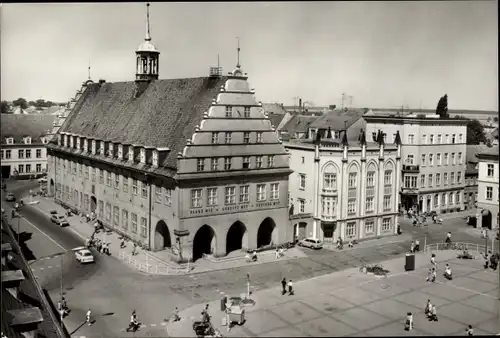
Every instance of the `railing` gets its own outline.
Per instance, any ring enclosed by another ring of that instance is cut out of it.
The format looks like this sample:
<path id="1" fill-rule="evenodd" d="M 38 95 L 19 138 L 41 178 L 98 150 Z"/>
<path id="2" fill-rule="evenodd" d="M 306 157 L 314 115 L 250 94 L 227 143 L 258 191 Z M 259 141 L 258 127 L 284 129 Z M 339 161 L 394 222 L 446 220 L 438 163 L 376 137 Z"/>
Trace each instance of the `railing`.
<path id="1" fill-rule="evenodd" d="M 410 172 L 419 172 L 419 165 L 410 165 L 406 164 L 404 165 L 403 166 L 403 171 Z"/>
<path id="2" fill-rule="evenodd" d="M 165 264 L 146 264 L 135 259 L 134 259 L 132 255 L 122 251 L 119 254 L 119 258 L 127 263 L 131 266 L 138 270 L 146 273 L 150 273 L 160 275 L 175 275 L 186 274 L 190 272 L 194 267 L 188 262 L 185 267 L 180 267 L 168 266 Z"/>
<path id="3" fill-rule="evenodd" d="M 442 251 L 447 250 L 451 250 L 464 251 L 464 250 L 481 253 L 484 253 L 486 248 L 485 245 L 482 245 L 470 243 L 464 243 L 459 242 L 450 244 L 444 243 L 439 243 L 429 244 L 424 247 L 424 252 Z M 495 248 L 488 247 L 488 250 L 495 250 Z"/>

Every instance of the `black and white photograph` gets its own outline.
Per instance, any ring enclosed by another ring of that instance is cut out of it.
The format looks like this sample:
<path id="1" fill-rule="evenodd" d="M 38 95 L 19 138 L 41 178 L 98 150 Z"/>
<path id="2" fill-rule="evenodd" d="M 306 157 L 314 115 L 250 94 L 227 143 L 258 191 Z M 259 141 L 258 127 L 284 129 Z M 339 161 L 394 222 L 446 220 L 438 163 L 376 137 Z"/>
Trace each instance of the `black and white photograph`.
<path id="1" fill-rule="evenodd" d="M 462 1 L 325 1 L 0 3 L 0 74 L 1 230 L 1 338 L 198 337 L 468 336 L 500 334 L 498 0 Z"/>

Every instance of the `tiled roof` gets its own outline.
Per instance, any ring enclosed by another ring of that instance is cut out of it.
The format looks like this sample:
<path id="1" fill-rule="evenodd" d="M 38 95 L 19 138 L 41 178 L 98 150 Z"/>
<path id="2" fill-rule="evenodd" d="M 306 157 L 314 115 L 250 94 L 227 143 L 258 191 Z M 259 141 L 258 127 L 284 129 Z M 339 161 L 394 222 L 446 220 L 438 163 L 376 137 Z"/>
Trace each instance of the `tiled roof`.
<path id="1" fill-rule="evenodd" d="M 23 137 L 28 136 L 32 137 L 32 143 L 41 143 L 41 137 L 47 135 L 52 128 L 55 116 L 51 115 L 37 114 L 22 115 L 6 114 L 0 114 L 1 134 L 1 143 L 4 144 L 6 137 L 13 137 L 16 144 L 22 142 Z"/>
<path id="2" fill-rule="evenodd" d="M 363 108 L 364 109 L 353 109 L 346 111 L 337 110 L 331 111 L 321 116 L 315 121 L 311 125 L 312 128 L 321 128 L 326 129 L 329 127 L 333 130 L 341 130 L 346 127 L 348 128 L 365 114 L 368 110 Z M 344 123 L 347 122 L 347 124 Z"/>
<path id="3" fill-rule="evenodd" d="M 283 119 L 284 119 L 285 115 L 280 114 L 276 114 L 270 113 L 268 115 L 272 125 L 273 125 L 275 129 L 277 129 Z"/>
<path id="4" fill-rule="evenodd" d="M 497 145 L 498 146 L 488 147 L 477 154 L 478 155 L 494 155 L 499 156 L 499 146 Z"/>
<path id="5" fill-rule="evenodd" d="M 467 145 L 466 148 L 466 161 L 469 162 L 475 163 L 479 162 L 478 157 L 477 159 L 476 155 L 484 151 L 486 151 L 490 148 L 487 145 L 483 144 L 481 145 Z"/>
<path id="6" fill-rule="evenodd" d="M 172 168 L 176 167 L 177 154 L 182 151 L 186 143 L 186 139 L 191 138 L 196 126 L 202 121 L 203 113 L 208 110 L 212 102 L 217 96 L 221 86 L 225 84 L 227 77 L 213 78 L 202 77 L 196 78 L 157 80 L 151 82 L 141 95 L 136 97 L 136 83 L 132 81 L 89 85 L 59 131 L 68 132 L 87 137 L 92 137 L 100 140 L 157 147 L 157 148 L 168 147 L 170 151 L 164 164 Z"/>
<path id="7" fill-rule="evenodd" d="M 318 117 L 310 116 L 297 115 L 293 115 L 289 121 L 285 124 L 281 130 L 282 132 L 286 132 L 290 135 L 292 136 L 297 132 L 307 132 L 310 126 Z"/>
<path id="8" fill-rule="evenodd" d="M 287 113 L 286 109 L 280 104 L 276 103 L 263 103 L 262 106 L 265 112 L 281 115 L 283 115 Z"/>

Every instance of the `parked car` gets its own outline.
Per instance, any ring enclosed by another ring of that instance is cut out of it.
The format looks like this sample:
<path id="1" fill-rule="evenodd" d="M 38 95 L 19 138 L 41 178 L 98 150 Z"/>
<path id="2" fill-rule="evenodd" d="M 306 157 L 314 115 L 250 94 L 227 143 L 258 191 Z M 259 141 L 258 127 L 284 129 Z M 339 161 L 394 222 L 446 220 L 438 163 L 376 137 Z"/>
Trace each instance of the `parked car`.
<path id="1" fill-rule="evenodd" d="M 91 252 L 91 251 L 82 247 L 82 248 L 76 251 L 75 252 L 75 257 L 78 262 L 82 264 L 87 263 L 93 263 L 95 262 L 94 257 Z"/>
<path id="2" fill-rule="evenodd" d="M 16 198 L 14 194 L 9 192 L 9 193 L 6 194 L 5 200 L 9 202 L 15 202 L 16 200 Z"/>
<path id="3" fill-rule="evenodd" d="M 51 221 L 62 227 L 65 226 L 69 226 L 69 223 L 64 215 L 52 214 L 51 219 Z"/>
<path id="4" fill-rule="evenodd" d="M 299 246 L 306 247 L 313 249 L 322 249 L 323 247 L 323 243 L 321 240 L 312 238 L 305 238 L 298 242 Z"/>

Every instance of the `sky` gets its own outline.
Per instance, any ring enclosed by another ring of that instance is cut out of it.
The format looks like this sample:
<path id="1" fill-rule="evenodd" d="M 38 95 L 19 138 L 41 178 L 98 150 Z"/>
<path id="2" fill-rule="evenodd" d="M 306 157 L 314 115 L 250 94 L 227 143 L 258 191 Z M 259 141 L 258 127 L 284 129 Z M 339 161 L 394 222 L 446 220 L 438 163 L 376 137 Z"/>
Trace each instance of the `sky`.
<path id="1" fill-rule="evenodd" d="M 255 88 L 257 100 L 293 105 L 297 96 L 315 106 L 341 105 L 342 93 L 352 97 L 352 107 L 389 108 L 404 107 L 434 109 L 440 97 L 447 93 L 449 109 L 498 110 L 498 18 L 497 1 L 339 2 L 215 2 L 151 3 L 150 9 L 152 41 L 160 52 L 160 79 L 208 76 L 210 66 L 216 66 L 218 53 L 225 74 L 237 64 L 237 36 L 241 46 L 240 60 L 243 71 L 248 73 L 251 88 Z M 135 50 L 144 39 L 146 24 L 146 3 L 123 3 L 51 4 L 47 3 L 5 4 L 1 5 L 1 100 L 12 100 L 23 97 L 29 100 L 43 99 L 64 102 L 70 100 L 88 77 L 88 65 L 90 61 L 92 79 L 110 82 L 135 80 Z"/>

